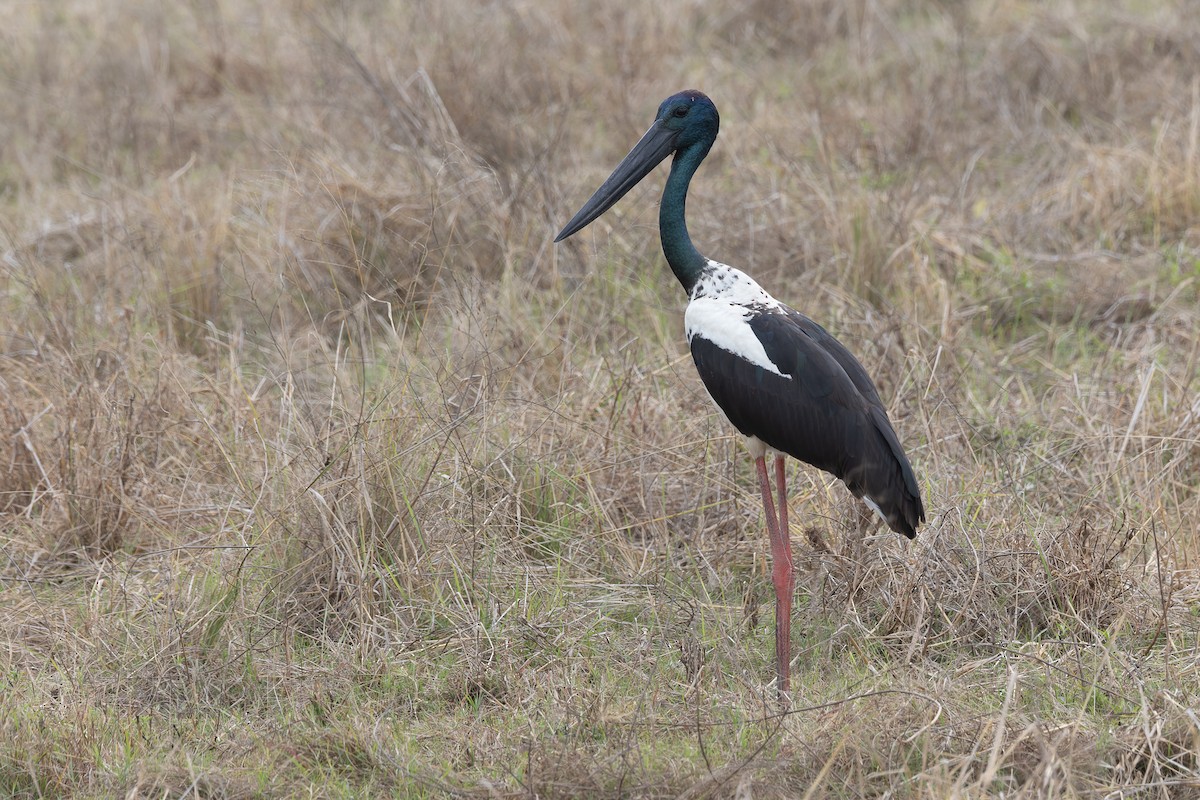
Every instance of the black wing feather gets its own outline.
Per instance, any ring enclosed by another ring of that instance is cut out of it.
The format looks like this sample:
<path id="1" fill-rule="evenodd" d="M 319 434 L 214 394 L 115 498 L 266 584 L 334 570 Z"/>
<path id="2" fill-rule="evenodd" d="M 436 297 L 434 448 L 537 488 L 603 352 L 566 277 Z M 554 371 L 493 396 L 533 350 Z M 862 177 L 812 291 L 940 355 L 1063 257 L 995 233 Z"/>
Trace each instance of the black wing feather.
<path id="1" fill-rule="evenodd" d="M 717 346 L 698 332 L 692 336 L 691 351 L 700 377 L 718 406 L 741 433 L 759 438 L 769 446 L 826 471 L 843 480 L 856 497 L 866 496 L 880 508 L 892 529 L 912 539 L 925 515 L 915 477 L 869 375 L 850 352 L 815 322 L 786 306 L 783 311 L 757 313 L 748 323 L 782 376 Z"/>

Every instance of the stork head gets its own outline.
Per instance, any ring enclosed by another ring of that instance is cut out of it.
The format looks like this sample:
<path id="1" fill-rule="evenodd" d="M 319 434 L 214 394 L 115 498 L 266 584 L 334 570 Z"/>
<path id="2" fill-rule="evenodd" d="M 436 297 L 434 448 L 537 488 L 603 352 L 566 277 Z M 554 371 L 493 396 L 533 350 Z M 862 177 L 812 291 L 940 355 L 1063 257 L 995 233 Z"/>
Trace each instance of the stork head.
<path id="1" fill-rule="evenodd" d="M 716 138 L 719 127 L 719 115 L 711 99 L 701 92 L 694 90 L 687 90 L 671 96 L 660 104 L 654 123 L 612 173 L 556 237 L 555 242 L 562 241 L 588 225 L 611 207 L 656 166 L 670 154 L 698 149 L 698 158 L 703 158 Z"/>

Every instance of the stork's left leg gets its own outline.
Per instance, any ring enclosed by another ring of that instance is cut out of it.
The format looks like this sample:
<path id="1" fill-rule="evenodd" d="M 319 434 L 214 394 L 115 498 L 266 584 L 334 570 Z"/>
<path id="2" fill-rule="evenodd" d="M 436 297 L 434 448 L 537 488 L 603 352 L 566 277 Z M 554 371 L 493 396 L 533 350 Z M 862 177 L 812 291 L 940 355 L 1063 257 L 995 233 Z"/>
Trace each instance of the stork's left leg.
<path id="1" fill-rule="evenodd" d="M 775 460 L 776 483 L 779 497 L 778 509 L 779 521 L 779 530 L 787 546 L 787 559 L 789 566 L 789 576 L 791 571 L 792 560 L 788 522 L 788 508 L 786 486 L 785 457 L 777 454 Z"/>
<path id="2" fill-rule="evenodd" d="M 758 456 L 755 461 L 759 478 L 765 514 L 772 551 L 772 579 L 776 592 L 776 634 L 777 688 L 781 695 L 789 691 L 790 679 L 790 618 L 792 595 L 792 568 L 790 542 L 786 532 L 779 529 L 780 519 L 776 512 L 771 484 L 764 456 Z"/>
<path id="3" fill-rule="evenodd" d="M 786 473 L 784 455 L 775 454 L 775 474 L 778 497 L 778 505 L 777 542 L 773 542 L 773 548 L 775 552 L 773 578 L 777 594 L 777 603 L 783 606 L 782 616 L 786 624 L 780 659 L 786 666 L 786 675 L 790 670 L 790 653 L 791 611 L 794 592 L 794 582 L 793 559 L 788 522 L 788 504 L 786 486 Z M 787 692 L 786 680 L 782 690 Z M 777 639 L 777 648 L 780 643 Z"/>

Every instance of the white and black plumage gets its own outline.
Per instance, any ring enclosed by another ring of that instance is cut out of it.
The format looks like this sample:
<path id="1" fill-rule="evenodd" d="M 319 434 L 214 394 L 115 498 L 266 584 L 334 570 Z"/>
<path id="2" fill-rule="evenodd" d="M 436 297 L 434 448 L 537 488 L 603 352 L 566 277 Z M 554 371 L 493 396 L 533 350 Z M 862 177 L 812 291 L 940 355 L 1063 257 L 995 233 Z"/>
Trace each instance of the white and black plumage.
<path id="1" fill-rule="evenodd" d="M 912 539 L 924 515 L 916 479 L 870 377 L 849 351 L 817 323 L 772 297 L 750 277 L 727 265 L 710 261 L 693 289 L 684 320 L 694 363 L 707 390 L 733 426 L 752 441 L 748 446 L 756 456 L 764 447 L 791 456 L 835 475 L 879 514 L 893 530 Z"/>
<path id="2" fill-rule="evenodd" d="M 778 689 L 788 690 L 790 662 L 790 610 L 794 588 L 783 453 L 836 475 L 898 533 L 912 539 L 925 515 L 916 478 L 869 375 L 851 353 L 817 323 L 772 297 L 744 272 L 702 256 L 692 243 L 686 227 L 685 209 L 688 184 L 718 135 L 719 117 L 712 101 L 699 91 L 684 91 L 661 103 L 653 126 L 555 239 L 559 241 L 577 232 L 606 211 L 668 155 L 674 156 L 660 207 L 660 236 L 667 261 L 689 295 L 684 324 L 693 359 L 707 392 L 735 428 L 743 434 L 756 465 L 773 556 L 772 578 L 776 591 L 776 640 Z M 772 452 L 779 503 L 777 513 L 765 457 Z"/>

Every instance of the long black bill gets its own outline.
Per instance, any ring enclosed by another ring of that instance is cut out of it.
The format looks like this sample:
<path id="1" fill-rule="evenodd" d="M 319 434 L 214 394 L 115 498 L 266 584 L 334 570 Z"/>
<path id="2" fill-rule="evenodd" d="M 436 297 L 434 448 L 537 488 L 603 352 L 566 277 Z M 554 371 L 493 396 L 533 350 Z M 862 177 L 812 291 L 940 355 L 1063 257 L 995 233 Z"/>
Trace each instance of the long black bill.
<path id="1" fill-rule="evenodd" d="M 668 155 L 674 151 L 677 132 L 664 127 L 661 120 L 657 120 L 599 188 L 555 238 L 554 242 L 559 242 L 579 231 L 600 216 L 619 200 Z"/>

